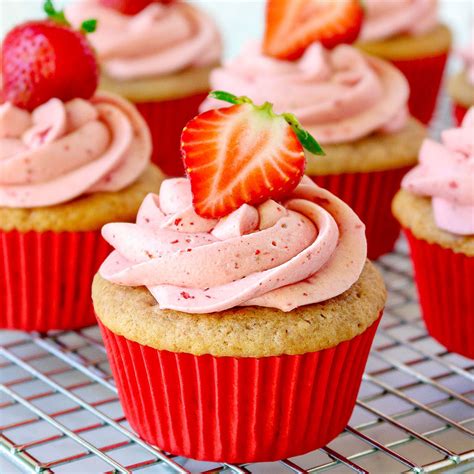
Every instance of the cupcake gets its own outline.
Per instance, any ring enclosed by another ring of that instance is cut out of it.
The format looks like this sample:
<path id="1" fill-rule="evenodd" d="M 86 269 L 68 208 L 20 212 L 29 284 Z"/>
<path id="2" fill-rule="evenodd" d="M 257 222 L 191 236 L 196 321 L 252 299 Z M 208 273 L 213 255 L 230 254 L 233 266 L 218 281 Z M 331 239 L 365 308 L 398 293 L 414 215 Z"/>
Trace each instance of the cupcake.
<path id="1" fill-rule="evenodd" d="M 400 185 L 401 178 L 417 161 L 418 150 L 425 135 L 425 128 L 407 113 L 408 85 L 403 75 L 389 63 L 367 55 L 347 44 L 337 44 L 320 33 L 318 42 L 292 41 L 290 13 L 277 11 L 278 15 L 283 15 L 283 20 L 276 16 L 269 1 L 266 36 L 262 45 L 256 42 L 249 43 L 239 55 L 211 73 L 211 84 L 214 89 L 232 90 L 241 95 L 246 95 L 258 103 L 267 100 L 273 103 L 276 111 L 292 110 L 308 131 L 316 136 L 324 148 L 326 155 L 317 159 L 308 152 L 306 174 L 342 199 L 357 213 L 366 226 L 369 258 L 374 259 L 392 250 L 401 228 L 390 212 L 391 202 Z M 201 111 L 214 107 L 216 101 L 208 98 L 201 107 Z M 346 24 L 349 33 L 353 28 L 344 19 L 352 17 L 349 11 L 337 24 Z M 289 26 L 276 28 L 277 21 L 290 21 Z M 311 40 L 317 37 L 316 33 L 307 38 Z M 288 40 L 279 42 L 280 37 Z"/>
<path id="2" fill-rule="evenodd" d="M 258 108 L 246 98 L 227 97 L 236 105 L 206 112 L 189 122 L 182 134 L 182 151 L 189 178 L 176 178 L 163 181 L 159 196 L 150 193 L 143 202 L 135 224 L 107 224 L 102 233 L 114 249 L 101 268 L 93 283 L 93 300 L 117 387 L 128 422 L 144 440 L 170 453 L 208 461 L 240 463 L 274 460 L 298 455 L 325 445 L 345 428 L 353 409 L 367 357 L 385 303 L 385 289 L 381 276 L 367 258 L 363 223 L 345 203 L 303 175 L 305 157 L 297 136 L 315 152 L 318 145 L 302 130 L 291 115 L 277 116 L 268 102 Z"/>
<path id="3" fill-rule="evenodd" d="M 442 144 L 426 139 L 420 152 L 420 164 L 402 180 L 402 189 L 397 195 L 393 204 L 393 212 L 402 225 L 409 241 L 422 312 L 429 333 L 449 350 L 474 359 L 474 301 L 472 292 L 474 287 L 474 136 L 472 132 L 474 125 L 474 108 L 471 108 L 465 117 L 460 128 L 449 129 L 442 133 Z"/>
<path id="4" fill-rule="evenodd" d="M 365 0 L 365 17 L 358 45 L 365 52 L 389 61 L 402 71 L 409 83 L 410 88 L 409 109 L 411 114 L 425 124 L 429 123 L 434 112 L 448 54 L 451 47 L 452 40 L 450 30 L 438 21 L 438 6 L 436 0 Z"/>
<path id="5" fill-rule="evenodd" d="M 474 105 L 474 30 L 472 34 L 471 44 L 459 51 L 460 56 L 464 62 L 464 67 L 462 71 L 450 78 L 448 85 L 449 94 L 453 103 L 453 113 L 456 124 L 460 125 L 469 107 Z"/>
<path id="6" fill-rule="evenodd" d="M 4 263 L 0 273 L 0 328 L 42 331 L 79 328 L 95 323 L 90 296 L 91 279 L 111 247 L 101 238 L 100 229 L 107 222 L 133 219 L 144 196 L 158 187 L 161 175 L 157 168 L 150 165 L 151 139 L 143 119 L 134 106 L 119 96 L 104 93 L 94 94 L 97 83 L 97 67 L 92 50 L 83 33 L 51 20 L 36 21 L 17 26 L 6 36 L 3 46 L 4 103 L 0 107 L 0 260 Z"/>
<path id="7" fill-rule="evenodd" d="M 119 94 L 135 104 L 147 122 L 151 132 L 153 144 L 152 161 L 160 167 L 166 175 L 179 176 L 184 174 L 179 152 L 179 138 L 184 124 L 198 113 L 198 107 L 209 91 L 208 75 L 211 69 L 219 63 L 221 52 L 221 40 L 216 26 L 207 14 L 193 5 L 184 2 L 141 0 L 82 0 L 72 3 L 66 10 L 67 16 L 76 27 L 87 18 L 95 18 L 98 22 L 97 32 L 89 36 L 98 53 L 101 69 L 100 87 L 104 90 Z"/>

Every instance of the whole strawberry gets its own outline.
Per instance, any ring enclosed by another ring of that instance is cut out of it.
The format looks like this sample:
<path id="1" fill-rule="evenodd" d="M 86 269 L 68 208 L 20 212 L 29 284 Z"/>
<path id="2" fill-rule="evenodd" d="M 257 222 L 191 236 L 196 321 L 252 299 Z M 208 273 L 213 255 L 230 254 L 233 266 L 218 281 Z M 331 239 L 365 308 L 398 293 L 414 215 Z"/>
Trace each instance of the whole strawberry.
<path id="1" fill-rule="evenodd" d="M 138 13 L 152 3 L 159 3 L 166 4 L 170 3 L 175 0 L 100 0 L 100 3 L 105 6 L 111 8 L 120 12 L 127 15 L 134 15 Z"/>
<path id="2" fill-rule="evenodd" d="M 95 21 L 91 20 L 84 22 L 80 31 L 73 30 L 62 12 L 57 12 L 50 1 L 46 1 L 44 9 L 48 16 L 48 20 L 27 22 L 16 27 L 6 35 L 2 48 L 3 100 L 25 109 L 31 110 L 53 98 L 58 98 L 65 101 L 75 98 L 89 99 L 97 89 L 98 81 L 98 66 L 94 50 L 86 38 L 86 34 L 95 30 Z"/>

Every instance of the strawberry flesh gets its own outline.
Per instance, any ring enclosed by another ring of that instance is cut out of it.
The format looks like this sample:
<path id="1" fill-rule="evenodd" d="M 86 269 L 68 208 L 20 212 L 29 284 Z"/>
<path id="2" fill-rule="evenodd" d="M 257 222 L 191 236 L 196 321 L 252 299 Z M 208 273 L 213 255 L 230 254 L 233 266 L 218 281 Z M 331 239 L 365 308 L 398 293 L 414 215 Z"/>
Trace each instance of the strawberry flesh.
<path id="1" fill-rule="evenodd" d="M 332 48 L 342 43 L 354 43 L 361 29 L 363 17 L 363 11 L 360 0 L 268 0 L 267 9 L 266 28 L 263 45 L 263 50 L 265 54 L 281 59 L 292 60 L 299 58 L 310 44 L 314 42 L 319 42 L 328 49 Z"/>
<path id="2" fill-rule="evenodd" d="M 18 26 L 8 33 L 3 43 L 2 50 L 3 100 L 12 102 L 16 106 L 29 110 L 33 109 L 54 97 L 66 101 L 75 98 L 89 99 L 95 93 L 98 83 L 98 67 L 94 51 L 83 33 L 74 30 L 67 26 L 58 24 L 49 20 L 24 23 Z"/>
<path id="3" fill-rule="evenodd" d="M 194 207 L 198 215 L 207 218 L 219 218 L 227 215 L 244 204 L 257 205 L 269 199 L 279 199 L 291 192 L 299 183 L 304 172 L 305 162 L 304 150 L 295 133 L 283 117 L 275 115 L 270 109 L 246 103 L 208 111 L 192 119 L 182 131 L 182 151 L 184 163 L 191 183 Z"/>
<path id="4" fill-rule="evenodd" d="M 175 0 L 99 0 L 102 5 L 120 12 L 126 15 L 134 15 L 138 13 L 152 3 L 159 3 L 166 4 L 170 3 Z"/>

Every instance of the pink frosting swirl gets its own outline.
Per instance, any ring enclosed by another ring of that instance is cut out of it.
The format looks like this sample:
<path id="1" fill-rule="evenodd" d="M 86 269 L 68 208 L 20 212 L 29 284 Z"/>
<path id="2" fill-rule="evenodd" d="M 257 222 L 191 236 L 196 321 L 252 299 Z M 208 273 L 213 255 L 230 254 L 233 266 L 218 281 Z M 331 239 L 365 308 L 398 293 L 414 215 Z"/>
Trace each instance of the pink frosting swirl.
<path id="1" fill-rule="evenodd" d="M 148 165 L 151 152 L 151 139 L 147 126 L 135 107 L 125 100 L 115 95 L 100 93 L 90 100 L 76 99 L 65 103 L 53 98 L 30 113 L 7 103 L 0 105 L 0 206 L 24 208 L 53 205 L 69 201 L 83 194 L 102 191 L 116 191 L 124 188 L 134 182 Z"/>
<path id="2" fill-rule="evenodd" d="M 338 143 L 352 141 L 378 131 L 392 132 L 403 128 L 407 118 L 407 103 L 409 88 L 406 79 L 396 68 L 381 60 L 365 55 L 351 46 L 341 45 L 330 51 L 323 49 L 319 43 L 312 44 L 298 61 L 282 61 L 264 55 L 257 43 L 250 43 L 237 57 L 211 73 L 211 84 L 213 89 L 229 90 L 238 95 L 248 95 L 255 103 L 272 102 L 276 113 L 292 111 L 308 130 L 323 144 Z M 201 111 L 223 106 L 222 102 L 208 99 L 201 105 Z"/>
<path id="3" fill-rule="evenodd" d="M 184 178 L 171 179 L 163 182 L 159 196 L 151 194 L 145 199 L 138 214 L 136 224 L 117 223 L 104 225 L 103 236 L 115 249 L 102 265 L 100 272 L 102 277 L 114 283 L 129 286 L 146 286 L 156 299 L 160 308 L 177 310 L 190 313 L 207 313 L 220 311 L 237 306 L 266 306 L 288 311 L 296 307 L 329 299 L 346 291 L 359 277 L 366 259 L 365 227 L 352 210 L 340 200 L 305 177 L 286 202 L 280 204 L 271 200 L 255 208 L 246 204 L 221 220 L 203 219 L 194 212 L 189 181 Z"/>
<path id="4" fill-rule="evenodd" d="M 435 27 L 438 22 L 438 9 L 437 0 L 365 0 L 365 16 L 360 38 L 361 41 L 373 41 L 386 39 L 401 34 L 419 35 L 427 32 Z"/>
<path id="5" fill-rule="evenodd" d="M 211 65 L 219 60 L 221 53 L 221 41 L 216 25 L 205 13 L 189 5 L 178 2 L 167 5 L 154 2 L 136 15 L 126 15 L 101 5 L 98 0 L 83 0 L 70 5 L 65 11 L 70 22 L 77 26 L 87 19 L 94 18 L 98 20 L 98 27 L 96 33 L 90 35 L 90 39 L 97 50 L 101 64 L 107 75 L 118 80 L 125 80 L 170 74 L 191 67 Z"/>
<path id="6" fill-rule="evenodd" d="M 432 197 L 432 203 L 434 218 L 438 227 L 455 234 L 464 235 L 474 235 L 474 107 L 472 107 L 465 116 L 461 127 L 445 130 L 442 134 L 442 144 L 429 139 L 425 140 L 420 151 L 419 164 L 405 176 L 402 182 L 403 188 L 417 195 Z"/>
<path id="7" fill-rule="evenodd" d="M 459 51 L 459 55 L 460 55 L 464 62 L 465 69 L 467 78 L 470 84 L 474 86 L 474 29 L 471 33 L 471 42 L 466 46 Z"/>

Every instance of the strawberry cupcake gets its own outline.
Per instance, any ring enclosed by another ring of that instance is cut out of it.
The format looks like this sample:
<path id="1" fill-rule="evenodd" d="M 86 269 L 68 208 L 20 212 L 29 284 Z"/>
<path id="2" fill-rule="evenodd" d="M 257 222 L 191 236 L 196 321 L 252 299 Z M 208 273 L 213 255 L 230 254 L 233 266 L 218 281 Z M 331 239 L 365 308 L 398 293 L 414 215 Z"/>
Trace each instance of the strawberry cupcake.
<path id="1" fill-rule="evenodd" d="M 442 133 L 442 144 L 426 139 L 420 152 L 420 163 L 402 180 L 402 189 L 397 195 L 393 203 L 393 212 L 402 225 L 409 241 L 423 316 L 429 333 L 449 350 L 474 359 L 474 301 L 473 297 L 474 279 L 474 133 L 474 108 L 471 108 L 463 120 L 461 127 L 447 130 Z"/>
<path id="2" fill-rule="evenodd" d="M 21 24 L 8 33 L 3 43 L 3 102 L 0 106 L 0 260 L 2 264 L 0 271 L 0 328 L 42 331 L 79 328 L 94 323 L 95 319 L 90 299 L 92 277 L 110 248 L 100 235 L 101 226 L 110 221 L 132 221 L 144 196 L 158 187 L 162 176 L 157 168 L 150 165 L 151 139 L 143 119 L 134 106 L 119 96 L 103 93 L 95 94 L 98 72 L 93 51 L 83 32 L 71 29 L 65 22 L 64 16 L 47 3 L 50 19 Z M 93 22 L 86 24 L 84 28 L 93 27 Z"/>
<path id="3" fill-rule="evenodd" d="M 472 33 L 471 43 L 467 46 L 459 51 L 459 55 L 464 63 L 464 67 L 462 71 L 450 78 L 448 85 L 449 94 L 453 103 L 453 113 L 456 124 L 460 124 L 469 107 L 474 105 L 474 29 Z"/>
<path id="4" fill-rule="evenodd" d="M 179 153 L 179 137 L 184 124 L 198 113 L 198 107 L 209 91 L 208 72 L 220 62 L 221 50 L 221 40 L 216 26 L 206 13 L 190 3 L 161 0 L 80 0 L 71 4 L 66 11 L 68 17 L 76 27 L 87 18 L 95 18 L 98 22 L 97 31 L 89 37 L 98 54 L 101 67 L 100 88 L 123 96 L 135 104 L 147 122 L 152 135 L 153 145 L 152 161 L 160 167 L 165 174 L 172 176 L 184 175 L 184 171 Z"/>
<path id="5" fill-rule="evenodd" d="M 383 59 L 389 61 L 402 71 L 409 83 L 410 87 L 409 109 L 411 114 L 425 124 L 429 123 L 434 112 L 448 54 L 450 50 L 452 41 L 450 30 L 438 21 L 438 0 L 364 0 L 365 13 L 363 26 L 359 40 L 358 45 L 363 51 Z"/>
<path id="6" fill-rule="evenodd" d="M 249 99 L 217 94 L 235 105 L 206 112 L 187 123 L 182 136 L 182 152 L 189 179 L 177 178 L 164 181 L 159 195 L 150 194 L 143 202 L 135 224 L 107 224 L 102 231 L 105 238 L 115 249 L 103 264 L 93 283 L 93 301 L 127 420 L 142 438 L 168 452 L 201 460 L 238 463 L 268 461 L 299 455 L 327 444 L 345 428 L 353 409 L 367 357 L 385 302 L 385 288 L 380 274 L 367 259 L 364 226 L 354 212 L 342 201 L 303 175 L 305 160 L 302 143 L 314 153 L 321 153 L 318 145 L 291 114 L 275 115 L 269 102 L 257 107 Z"/>
<path id="7" fill-rule="evenodd" d="M 399 223 L 390 215 L 391 202 L 400 185 L 401 178 L 417 161 L 418 150 L 425 135 L 425 128 L 407 113 L 408 84 L 404 76 L 388 62 L 366 55 L 348 44 L 337 44 L 341 37 L 327 36 L 332 27 L 323 25 L 323 14 L 314 26 L 311 21 L 301 30 L 313 33 L 300 38 L 289 28 L 295 11 L 275 10 L 285 2 L 268 2 L 266 37 L 262 45 L 256 42 L 248 44 L 238 56 L 211 72 L 212 88 L 232 90 L 259 102 L 267 100 L 273 103 L 276 111 L 292 110 L 307 130 L 319 139 L 325 150 L 325 156 L 316 158 L 308 152 L 306 174 L 319 184 L 343 199 L 359 216 L 366 225 L 369 258 L 374 259 L 392 250 L 400 230 Z M 361 23 L 361 17 L 351 9 L 352 1 L 345 12 L 327 12 L 326 25 L 345 25 L 347 38 L 353 38 L 356 26 Z M 204 110 L 216 106 L 215 100 L 207 99 L 200 108 Z M 329 7 L 327 2 L 322 2 L 321 11 Z"/>

